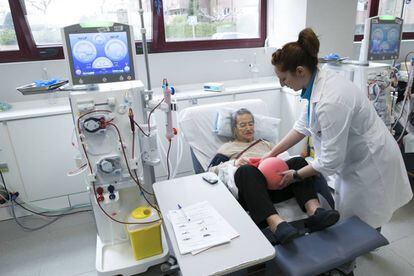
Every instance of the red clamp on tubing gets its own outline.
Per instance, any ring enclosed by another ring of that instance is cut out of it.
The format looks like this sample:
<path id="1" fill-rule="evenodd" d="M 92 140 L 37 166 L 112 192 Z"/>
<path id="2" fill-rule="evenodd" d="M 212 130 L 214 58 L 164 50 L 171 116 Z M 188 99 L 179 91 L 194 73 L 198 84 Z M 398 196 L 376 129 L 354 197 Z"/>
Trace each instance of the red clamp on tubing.
<path id="1" fill-rule="evenodd" d="M 173 134 L 176 135 L 177 135 L 178 131 L 176 128 L 172 128 Z"/>
<path id="2" fill-rule="evenodd" d="M 99 202 L 103 202 L 104 200 L 104 196 L 103 195 L 99 195 L 97 198 L 98 203 Z"/>
<path id="3" fill-rule="evenodd" d="M 100 128 L 102 129 L 106 127 L 106 122 L 104 117 L 101 117 L 99 120 Z"/>

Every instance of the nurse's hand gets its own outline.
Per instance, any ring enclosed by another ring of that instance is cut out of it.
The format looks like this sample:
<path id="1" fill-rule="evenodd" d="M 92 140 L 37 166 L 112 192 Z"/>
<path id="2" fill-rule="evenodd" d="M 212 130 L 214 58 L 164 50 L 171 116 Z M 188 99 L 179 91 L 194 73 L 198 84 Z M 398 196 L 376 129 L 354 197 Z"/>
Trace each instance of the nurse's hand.
<path id="1" fill-rule="evenodd" d="M 283 177 L 278 188 L 278 190 L 284 189 L 285 188 L 289 185 L 295 182 L 296 182 L 293 176 L 295 171 L 296 170 L 289 170 L 287 171 L 282 172 L 279 174 L 283 176 Z"/>
<path id="2" fill-rule="evenodd" d="M 262 156 L 260 162 L 259 163 L 266 159 L 270 157 L 274 157 L 273 156 L 271 153 L 271 151 L 269 151 L 269 152 Z"/>
<path id="3" fill-rule="evenodd" d="M 237 159 L 236 159 L 234 163 L 235 167 L 240 167 L 240 166 L 249 164 L 249 160 L 247 158 L 241 157 Z"/>

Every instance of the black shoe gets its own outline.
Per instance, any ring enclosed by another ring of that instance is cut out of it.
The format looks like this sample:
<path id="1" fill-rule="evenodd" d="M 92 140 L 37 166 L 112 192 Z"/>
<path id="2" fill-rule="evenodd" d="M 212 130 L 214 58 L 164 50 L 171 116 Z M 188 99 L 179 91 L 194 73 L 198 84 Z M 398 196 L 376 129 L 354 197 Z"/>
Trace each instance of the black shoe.
<path id="1" fill-rule="evenodd" d="M 291 242 L 291 241 L 299 236 L 299 233 L 297 229 L 288 223 L 284 221 L 279 224 L 278 225 L 276 230 L 273 235 L 274 235 L 274 239 L 276 240 L 276 244 L 285 244 Z"/>
<path id="2" fill-rule="evenodd" d="M 324 229 L 333 225 L 339 220 L 340 216 L 339 212 L 336 210 L 327 210 L 323 208 L 317 208 L 314 214 L 315 215 L 310 216 L 305 222 L 305 227 L 306 227 L 312 232 L 318 231 Z"/>

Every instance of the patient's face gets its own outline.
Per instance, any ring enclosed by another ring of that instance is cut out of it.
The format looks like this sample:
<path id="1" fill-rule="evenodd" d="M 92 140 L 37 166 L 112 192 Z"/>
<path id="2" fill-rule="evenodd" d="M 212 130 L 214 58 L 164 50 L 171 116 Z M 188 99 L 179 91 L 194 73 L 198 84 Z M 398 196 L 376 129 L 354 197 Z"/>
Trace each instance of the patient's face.
<path id="1" fill-rule="evenodd" d="M 244 142 L 249 142 L 253 141 L 254 137 L 254 122 L 253 117 L 249 114 L 243 114 L 237 116 L 237 121 L 235 131 L 236 140 Z"/>

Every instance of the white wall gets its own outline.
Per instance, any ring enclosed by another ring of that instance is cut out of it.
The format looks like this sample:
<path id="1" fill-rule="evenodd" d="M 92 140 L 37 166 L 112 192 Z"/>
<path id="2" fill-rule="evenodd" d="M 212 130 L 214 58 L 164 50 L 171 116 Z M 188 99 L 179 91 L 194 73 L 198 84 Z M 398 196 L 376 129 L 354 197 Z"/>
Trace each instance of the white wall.
<path id="1" fill-rule="evenodd" d="M 357 0 L 288 0 L 276 0 L 270 2 L 269 8 L 274 15 L 273 24 L 269 26 L 269 45 L 276 47 L 280 47 L 288 42 L 297 40 L 298 34 L 301 30 L 307 27 L 311 27 L 319 37 L 321 43 L 320 52 L 320 57 L 334 52 L 338 53 L 342 56 L 353 55 L 353 39 L 355 24 L 356 10 Z"/>
<path id="2" fill-rule="evenodd" d="M 308 0 L 306 20 L 306 27 L 310 27 L 313 28 L 319 37 L 320 43 L 320 56 L 324 56 L 331 53 L 337 53 L 341 56 L 350 56 L 353 52 L 353 42 L 355 25 L 357 0 Z"/>
<path id="3" fill-rule="evenodd" d="M 269 12 L 269 16 L 274 17 L 270 21 L 268 26 L 268 30 L 269 44 L 278 48 L 282 46 L 286 43 L 292 41 L 296 41 L 299 32 L 306 26 L 306 22 L 307 0 L 288 0 L 290 1 L 282 0 L 268 1 L 269 5 L 268 8 Z"/>
<path id="4" fill-rule="evenodd" d="M 176 85 L 194 83 L 200 83 L 208 81 L 219 81 L 249 78 L 250 74 L 248 64 L 252 62 L 254 53 L 257 53 L 257 63 L 260 71 L 259 76 L 269 76 L 273 74 L 272 68 L 270 62 L 271 55 L 274 49 L 268 48 L 250 48 L 248 49 L 239 49 L 169 53 L 151 54 L 149 60 L 150 60 L 151 80 L 153 87 L 160 87 L 163 78 L 167 78 L 172 85 Z M 56 77 L 67 78 L 66 65 L 64 60 L 55 60 L 51 61 L 46 61 L 0 64 L 0 101 L 14 102 L 34 100 L 48 98 L 44 95 L 23 96 L 14 88 L 29 83 L 35 80 L 44 78 L 43 67 L 48 71 L 49 78 Z M 137 56 L 138 71 L 138 77 L 146 83 L 146 79 L 143 55 Z"/>

